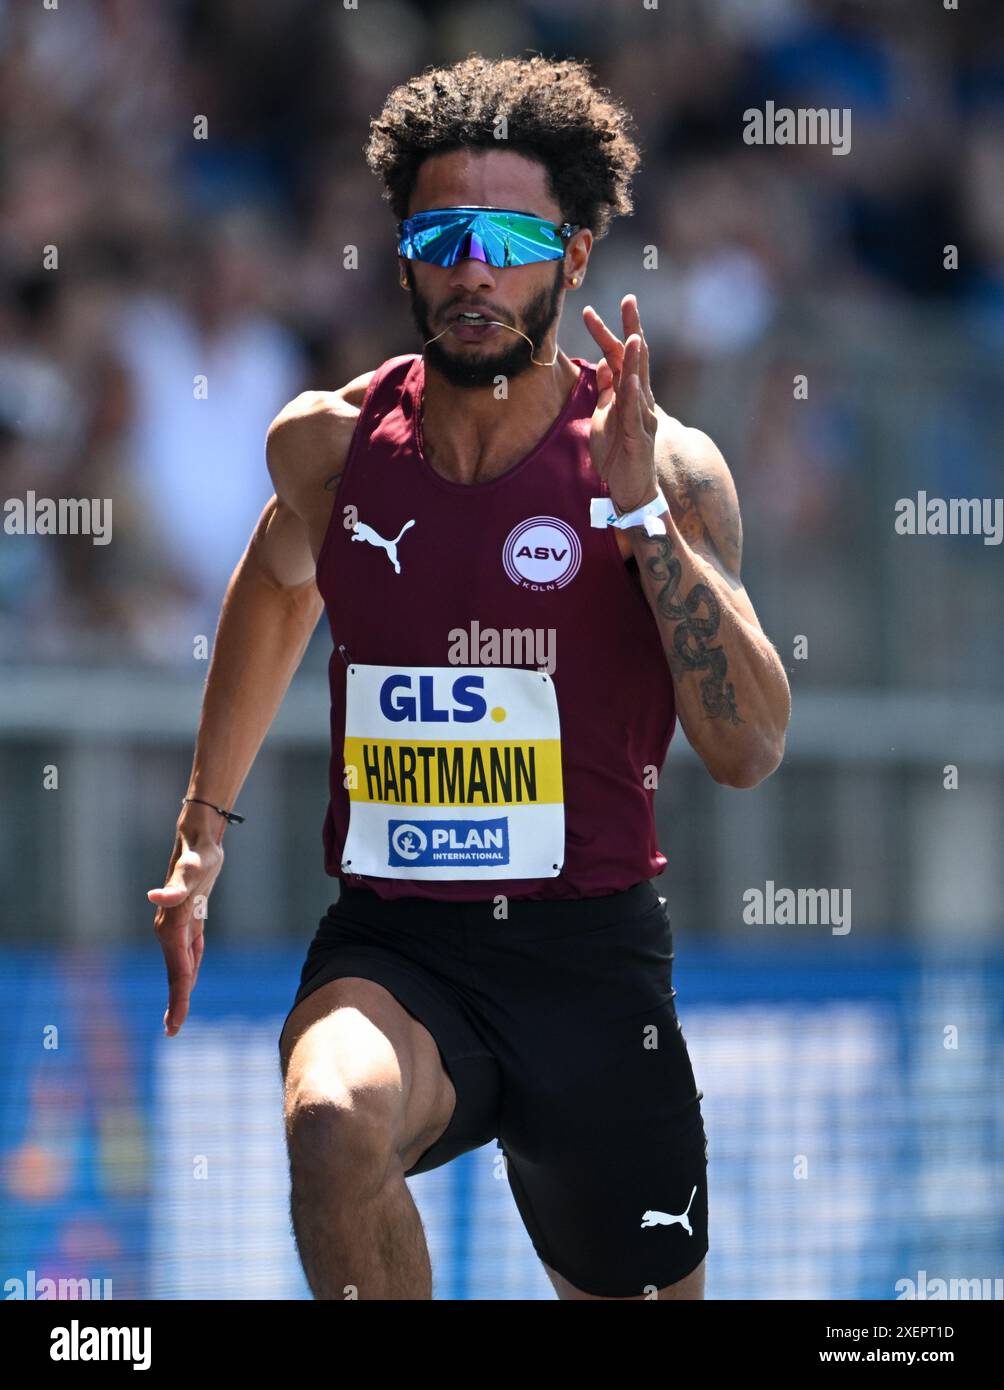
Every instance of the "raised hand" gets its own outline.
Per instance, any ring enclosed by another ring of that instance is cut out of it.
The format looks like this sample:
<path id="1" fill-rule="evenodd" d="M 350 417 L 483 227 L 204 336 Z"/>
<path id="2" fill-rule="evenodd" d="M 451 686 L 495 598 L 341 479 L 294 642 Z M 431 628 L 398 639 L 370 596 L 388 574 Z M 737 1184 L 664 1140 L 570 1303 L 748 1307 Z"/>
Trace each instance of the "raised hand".
<path id="1" fill-rule="evenodd" d="M 655 459 L 655 443 L 658 421 L 649 375 L 649 356 L 635 295 L 630 294 L 621 301 L 624 341 L 614 334 L 590 305 L 582 309 L 586 327 L 604 354 L 597 370 L 598 399 L 591 422 L 590 451 L 594 467 L 607 485 L 619 512 L 631 511 L 653 498 L 658 486 Z"/>

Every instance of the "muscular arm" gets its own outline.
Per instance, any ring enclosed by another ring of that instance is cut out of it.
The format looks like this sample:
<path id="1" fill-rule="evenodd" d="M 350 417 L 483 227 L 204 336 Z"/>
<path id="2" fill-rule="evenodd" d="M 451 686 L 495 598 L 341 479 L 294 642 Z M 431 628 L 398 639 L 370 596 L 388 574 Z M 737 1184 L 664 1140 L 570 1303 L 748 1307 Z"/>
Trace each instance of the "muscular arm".
<path id="1" fill-rule="evenodd" d="M 219 619 L 204 694 L 188 793 L 225 807 L 232 807 L 304 653 L 323 606 L 312 578 L 300 579 L 306 547 L 302 525 L 274 496 L 265 506 L 251 540 L 228 585 Z M 203 822 L 217 841 L 225 823 L 205 807 L 197 804 L 184 806 L 178 827 Z"/>
<path id="2" fill-rule="evenodd" d="M 309 393 L 291 402 L 270 427 L 267 448 L 268 465 L 275 489 L 229 582 L 220 614 L 204 693 L 188 795 L 202 800 L 185 805 L 180 815 L 166 882 L 146 895 L 157 908 L 154 926 L 164 954 L 169 983 L 169 999 L 163 1026 L 173 1037 L 185 1023 L 204 951 L 203 908 L 222 866 L 224 821 L 212 807 L 232 808 L 306 648 L 323 606 L 314 578 L 315 539 L 329 516 L 334 495 L 323 484 L 339 473 L 353 423 L 352 408 L 341 393 Z"/>
<path id="3" fill-rule="evenodd" d="M 267 503 L 231 579 L 222 606 L 207 677 L 188 793 L 220 806 L 232 807 L 304 654 L 324 605 L 314 579 L 316 555 L 328 520 L 356 413 L 357 382 L 337 393 L 308 392 L 292 400 L 276 418 L 268 431 L 266 458 L 275 493 Z M 226 824 L 215 812 L 197 803 L 184 806 L 178 825 L 198 836 L 209 834 L 218 843 Z"/>
<path id="4" fill-rule="evenodd" d="M 662 488 L 670 504 L 665 536 L 649 537 L 640 526 L 629 531 L 641 583 L 658 626 L 674 682 L 679 719 L 690 742 L 717 782 L 734 787 L 753 787 L 777 768 L 783 755 L 785 731 L 790 715 L 790 690 L 780 658 L 763 631 L 740 579 L 742 532 L 736 491 L 724 459 L 707 435 L 684 428 L 661 412 L 656 461 Z"/>

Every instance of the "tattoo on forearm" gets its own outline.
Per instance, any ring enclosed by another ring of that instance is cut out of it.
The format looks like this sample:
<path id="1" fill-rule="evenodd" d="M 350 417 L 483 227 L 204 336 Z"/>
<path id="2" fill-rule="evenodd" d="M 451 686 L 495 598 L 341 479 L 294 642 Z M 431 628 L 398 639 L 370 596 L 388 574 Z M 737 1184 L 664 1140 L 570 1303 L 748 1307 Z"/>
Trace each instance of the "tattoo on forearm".
<path id="1" fill-rule="evenodd" d="M 332 491 L 332 485 L 338 482 L 342 478 L 342 473 L 340 472 L 333 475 L 326 480 L 323 485 L 325 490 Z"/>
<path id="2" fill-rule="evenodd" d="M 677 596 L 683 570 L 668 536 L 646 537 L 646 543 L 653 552 L 645 560 L 646 569 L 660 587 L 656 596 L 656 606 L 661 616 L 676 625 L 668 658 L 671 671 L 676 677 L 691 671 L 707 671 L 700 683 L 703 708 L 709 718 L 725 717 L 733 724 L 744 722 L 738 715 L 733 684 L 727 681 L 727 658 L 723 647 L 710 644 L 718 633 L 721 617 L 720 604 L 713 590 L 702 582 L 696 583 L 681 603 Z"/>

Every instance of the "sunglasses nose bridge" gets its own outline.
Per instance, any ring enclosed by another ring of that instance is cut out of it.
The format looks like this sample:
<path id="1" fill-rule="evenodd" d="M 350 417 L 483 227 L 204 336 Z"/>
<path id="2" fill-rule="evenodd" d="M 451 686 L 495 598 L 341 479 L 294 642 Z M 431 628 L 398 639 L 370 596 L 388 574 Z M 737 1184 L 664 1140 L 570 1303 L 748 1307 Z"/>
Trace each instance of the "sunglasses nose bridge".
<path id="1" fill-rule="evenodd" d="M 474 259 L 490 264 L 487 250 L 482 239 L 475 230 L 471 229 L 464 234 L 457 248 L 455 260 Z"/>

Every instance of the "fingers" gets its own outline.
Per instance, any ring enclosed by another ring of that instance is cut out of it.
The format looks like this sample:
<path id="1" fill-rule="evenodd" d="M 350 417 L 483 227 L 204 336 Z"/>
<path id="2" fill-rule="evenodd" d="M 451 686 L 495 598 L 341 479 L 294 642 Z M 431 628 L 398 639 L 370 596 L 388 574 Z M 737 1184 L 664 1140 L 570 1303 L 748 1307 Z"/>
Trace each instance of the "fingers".
<path id="1" fill-rule="evenodd" d="M 637 298 L 633 293 L 624 297 L 621 304 L 625 338 L 632 334 L 637 334 L 640 341 L 640 363 L 638 371 L 642 392 L 650 409 L 654 409 L 655 404 L 650 382 L 649 353 L 641 323 Z"/>
<path id="2" fill-rule="evenodd" d="M 169 990 L 168 1006 L 164 1016 L 165 1032 L 170 1036 L 176 1035 L 188 1017 L 191 995 L 196 985 L 205 948 L 204 937 L 200 927 L 197 935 L 192 939 L 190 925 L 186 923 L 160 929 L 158 933 L 165 961 Z"/>
<path id="3" fill-rule="evenodd" d="M 631 333 L 627 339 L 624 362 L 616 392 L 619 410 L 626 437 L 640 441 L 643 435 L 654 438 L 658 427 L 658 419 L 655 413 L 654 404 L 645 393 L 642 371 L 643 363 L 643 341 L 638 333 Z"/>
<path id="4" fill-rule="evenodd" d="M 154 926 L 187 922 L 191 915 L 191 898 L 199 889 L 208 895 L 222 862 L 222 850 L 219 846 L 203 847 L 199 850 L 188 848 L 183 850 L 171 867 L 165 886 L 147 891 L 148 900 L 158 908 Z"/>
<path id="5" fill-rule="evenodd" d="M 188 895 L 188 888 L 183 884 L 177 884 L 172 886 L 166 886 L 149 890 L 147 896 L 150 902 L 159 907 L 171 907 L 179 905 Z"/>
<path id="6" fill-rule="evenodd" d="M 632 335 L 626 344 L 619 345 L 622 350 L 620 369 L 615 373 L 607 358 L 600 362 L 597 368 L 597 395 L 596 410 L 601 411 L 614 403 L 634 413 L 640 408 L 633 403 L 628 385 L 629 376 L 639 371 L 640 355 L 640 342 L 637 335 Z"/>
<path id="7" fill-rule="evenodd" d="M 171 1037 L 177 1033 L 187 1018 L 191 993 L 195 986 L 204 951 L 204 940 L 201 920 L 192 916 L 199 903 L 198 891 L 208 895 L 222 859 L 222 853 L 218 848 L 212 853 L 185 848 L 172 865 L 165 886 L 147 891 L 148 900 L 157 907 L 154 925 L 165 959 L 169 988 L 169 1001 L 164 1017 L 165 1032 Z"/>
<path id="8" fill-rule="evenodd" d="M 614 374 L 605 358 L 598 363 L 596 376 L 597 388 L 599 394 L 601 395 L 613 386 Z"/>
<path id="9" fill-rule="evenodd" d="M 193 962 L 193 973 L 191 983 L 191 988 L 193 991 L 198 979 L 199 971 L 204 952 L 204 937 L 201 933 L 192 944 Z"/>
<path id="10" fill-rule="evenodd" d="M 625 345 L 611 331 L 602 319 L 591 306 L 586 306 L 582 312 L 588 330 L 603 352 L 615 379 L 621 370 Z"/>
<path id="11" fill-rule="evenodd" d="M 623 431 L 626 439 L 632 441 L 640 440 L 645 433 L 645 424 L 643 412 L 643 395 L 639 373 L 641 353 L 640 341 L 636 335 L 632 334 L 628 341 L 620 383 L 617 393 Z"/>
<path id="12" fill-rule="evenodd" d="M 627 392 L 630 377 L 635 374 L 640 375 L 641 355 L 641 341 L 638 334 L 632 333 L 626 338 L 624 356 L 620 376 L 618 391 Z"/>
<path id="13" fill-rule="evenodd" d="M 614 436 L 619 433 L 625 443 L 630 442 L 632 454 L 639 451 L 647 455 L 651 448 L 658 424 L 653 402 L 648 399 L 644 388 L 645 348 L 643 336 L 638 332 L 630 332 L 623 344 L 612 335 L 598 315 L 590 309 L 584 312 L 592 334 L 605 353 L 605 358 L 596 367 L 597 396 L 592 432 L 596 438 L 593 459 L 600 477 L 606 480 L 610 460 L 618 449 Z M 607 444 L 599 444 L 600 436 L 609 438 Z"/>
<path id="14" fill-rule="evenodd" d="M 187 929 L 175 928 L 161 938 L 167 972 L 169 988 L 169 1001 L 164 1017 L 165 1032 L 170 1036 L 176 1035 L 188 1016 L 191 992 L 194 985 L 196 972 L 193 961 L 193 952 L 188 940 Z"/>
<path id="15" fill-rule="evenodd" d="M 164 886 L 150 890 L 147 895 L 149 901 L 159 906 L 172 907 L 181 903 L 197 886 L 205 871 L 205 867 L 201 856 L 191 850 L 184 850 L 178 857 Z"/>
<path id="16" fill-rule="evenodd" d="M 582 312 L 586 327 L 603 352 L 612 372 L 615 388 L 625 368 L 625 356 L 628 340 L 632 334 L 637 335 L 640 351 L 637 368 L 642 393 L 649 410 L 655 410 L 655 403 L 650 382 L 649 353 L 641 323 L 636 295 L 629 294 L 622 301 L 622 317 L 624 328 L 624 342 L 615 335 L 591 306 L 585 306 Z"/>

